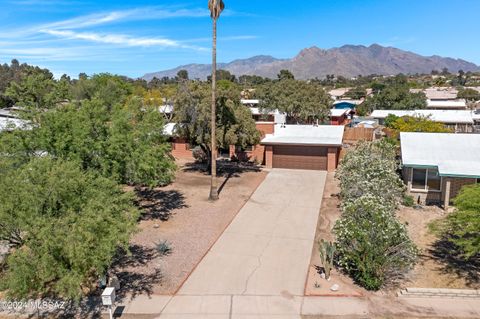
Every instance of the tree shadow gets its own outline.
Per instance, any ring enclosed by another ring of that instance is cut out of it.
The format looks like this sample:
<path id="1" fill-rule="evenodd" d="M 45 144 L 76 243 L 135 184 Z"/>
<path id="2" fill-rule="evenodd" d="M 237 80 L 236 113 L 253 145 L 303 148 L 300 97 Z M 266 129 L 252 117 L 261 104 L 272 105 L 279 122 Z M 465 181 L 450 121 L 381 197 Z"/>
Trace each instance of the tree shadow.
<path id="1" fill-rule="evenodd" d="M 230 177 L 240 177 L 241 174 L 248 172 L 261 172 L 261 167 L 253 163 L 247 162 L 233 162 L 229 160 L 218 160 L 217 163 L 217 177 L 228 177 L 230 174 Z M 206 175 L 210 175 L 210 168 L 207 163 L 194 162 L 190 162 L 192 163 L 187 163 L 183 169 L 186 172 L 200 172 Z"/>
<path id="2" fill-rule="evenodd" d="M 139 295 L 146 294 L 149 296 L 153 294 L 153 287 L 162 281 L 163 275 L 160 269 L 155 269 L 152 273 L 146 274 L 128 271 L 123 271 L 116 274 L 120 282 L 120 287 L 122 288 L 118 291 L 117 298 L 119 300 L 124 300 L 128 296 L 133 298 Z"/>
<path id="3" fill-rule="evenodd" d="M 433 243 L 432 248 L 428 250 L 432 257 L 431 258 L 439 262 L 442 266 L 442 271 L 447 274 L 453 274 L 463 278 L 466 280 L 468 286 L 480 288 L 480 256 L 475 256 L 469 259 L 465 259 L 461 254 L 461 250 L 445 236 L 444 236 Z"/>
<path id="4" fill-rule="evenodd" d="M 218 188 L 218 193 L 220 194 L 229 180 L 233 177 L 240 177 L 242 173 L 253 172 L 261 172 L 261 167 L 252 163 L 248 162 L 234 162 L 221 160 L 217 162 L 217 176 L 225 178 Z M 186 172 L 200 172 L 206 175 L 210 175 L 210 167 L 205 163 L 193 162 L 185 165 L 183 170 Z"/>
<path id="5" fill-rule="evenodd" d="M 129 248 L 129 252 L 125 252 L 124 250 L 119 250 L 112 264 L 112 269 L 116 269 L 128 267 L 137 267 L 142 266 L 147 264 L 154 259 L 159 256 L 158 252 L 154 248 L 150 248 L 138 245 L 131 245 Z"/>
<path id="6" fill-rule="evenodd" d="M 167 221 L 171 216 L 174 210 L 188 207 L 185 202 L 185 196 L 177 190 L 166 190 L 166 191 L 155 189 L 149 189 L 146 188 L 142 189 L 137 189 L 136 194 L 138 198 L 137 203 L 140 208 L 144 211 L 139 220 L 156 220 Z"/>

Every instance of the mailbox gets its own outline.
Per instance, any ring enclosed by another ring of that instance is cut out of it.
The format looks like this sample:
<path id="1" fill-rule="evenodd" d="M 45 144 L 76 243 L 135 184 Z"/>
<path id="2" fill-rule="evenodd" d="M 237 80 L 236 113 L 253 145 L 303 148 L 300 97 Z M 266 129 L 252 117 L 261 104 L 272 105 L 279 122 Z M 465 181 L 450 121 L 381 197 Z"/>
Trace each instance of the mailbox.
<path id="1" fill-rule="evenodd" d="M 115 300 L 115 288 L 113 287 L 107 287 L 102 293 L 102 304 L 105 306 L 111 306 L 114 304 Z"/>

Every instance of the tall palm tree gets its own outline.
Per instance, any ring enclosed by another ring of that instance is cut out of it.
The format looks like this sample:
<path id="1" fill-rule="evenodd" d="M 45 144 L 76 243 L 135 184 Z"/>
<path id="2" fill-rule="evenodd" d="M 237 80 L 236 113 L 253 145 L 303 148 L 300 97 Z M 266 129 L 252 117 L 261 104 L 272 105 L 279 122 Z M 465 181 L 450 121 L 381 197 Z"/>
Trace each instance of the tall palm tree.
<path id="1" fill-rule="evenodd" d="M 216 177 L 216 163 L 217 157 L 216 134 L 216 56 L 217 24 L 217 20 L 224 9 L 225 6 L 222 0 L 208 0 L 208 7 L 211 13 L 211 17 L 213 22 L 213 34 L 212 57 L 212 94 L 211 117 L 211 186 L 209 200 L 218 200 L 218 191 Z"/>

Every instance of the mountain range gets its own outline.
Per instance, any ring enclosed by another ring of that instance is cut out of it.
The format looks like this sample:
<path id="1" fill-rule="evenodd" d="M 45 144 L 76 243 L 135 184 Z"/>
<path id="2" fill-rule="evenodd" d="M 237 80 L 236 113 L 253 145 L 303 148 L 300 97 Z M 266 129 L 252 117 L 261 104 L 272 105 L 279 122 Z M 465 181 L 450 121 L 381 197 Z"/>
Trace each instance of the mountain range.
<path id="1" fill-rule="evenodd" d="M 437 56 L 424 56 L 411 52 L 392 47 L 386 47 L 376 44 L 368 46 L 358 45 L 345 45 L 341 47 L 324 50 L 317 47 L 303 49 L 299 54 L 290 59 L 278 59 L 271 56 L 256 56 L 246 59 L 240 59 L 227 63 L 218 63 L 218 69 L 226 69 L 237 76 L 244 75 L 256 75 L 275 79 L 280 70 L 285 69 L 289 70 L 299 79 L 323 78 L 329 74 L 341 75 L 347 77 L 375 74 L 382 75 L 394 75 L 399 73 L 410 74 L 422 73 L 428 74 L 433 70 L 441 70 L 446 67 L 450 72 L 465 71 L 480 71 L 480 66 L 464 60 Z M 166 77 L 175 77 L 178 71 L 183 69 L 187 70 L 191 79 L 206 79 L 211 72 L 211 64 L 187 64 L 173 69 L 145 74 L 142 78 L 149 81 L 155 77 L 159 78 Z"/>

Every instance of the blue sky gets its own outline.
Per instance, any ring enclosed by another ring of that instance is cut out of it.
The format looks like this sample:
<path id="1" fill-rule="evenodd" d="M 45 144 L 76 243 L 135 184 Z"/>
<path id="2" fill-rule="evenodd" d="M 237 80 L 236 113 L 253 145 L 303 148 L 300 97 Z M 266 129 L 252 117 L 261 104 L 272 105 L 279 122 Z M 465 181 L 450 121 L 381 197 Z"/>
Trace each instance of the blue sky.
<path id="1" fill-rule="evenodd" d="M 0 0 L 0 63 L 8 62 L 13 58 L 29 63 L 49 68 L 56 76 L 66 73 L 75 77 L 82 71 L 88 74 L 107 72 L 137 77 L 147 73 L 175 67 L 182 64 L 210 62 L 210 50 L 211 22 L 206 7 L 208 0 L 159 0 L 155 1 L 137 0 L 112 1 L 74 0 L 70 1 L 52 0 Z M 303 48 L 313 46 L 328 48 L 351 44 L 369 45 L 373 43 L 405 49 L 424 55 L 438 55 L 464 59 L 480 64 L 480 49 L 478 17 L 480 10 L 480 0 L 324 0 L 224 0 L 227 8 L 219 22 L 218 60 L 223 62 L 263 54 L 283 58 L 293 57 Z"/>

